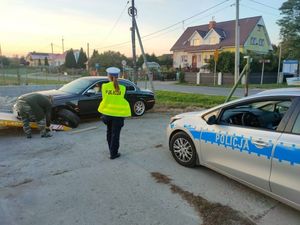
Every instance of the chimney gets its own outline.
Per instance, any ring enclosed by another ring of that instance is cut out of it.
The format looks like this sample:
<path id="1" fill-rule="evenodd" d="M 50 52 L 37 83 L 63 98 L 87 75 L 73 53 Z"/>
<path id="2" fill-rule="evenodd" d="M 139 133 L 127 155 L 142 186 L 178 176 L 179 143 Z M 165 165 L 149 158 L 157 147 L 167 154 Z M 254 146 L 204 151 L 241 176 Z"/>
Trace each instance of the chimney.
<path id="1" fill-rule="evenodd" d="M 208 27 L 210 31 L 212 28 L 216 28 L 216 21 L 213 20 L 209 22 Z"/>

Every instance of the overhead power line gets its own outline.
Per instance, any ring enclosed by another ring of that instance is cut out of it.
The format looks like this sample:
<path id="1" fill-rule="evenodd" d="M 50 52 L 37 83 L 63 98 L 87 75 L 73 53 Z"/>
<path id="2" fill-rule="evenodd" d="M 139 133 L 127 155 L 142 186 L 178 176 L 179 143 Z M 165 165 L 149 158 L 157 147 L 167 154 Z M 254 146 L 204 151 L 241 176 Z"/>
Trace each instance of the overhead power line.
<path id="1" fill-rule="evenodd" d="M 189 20 L 198 16 L 206 12 L 223 4 L 226 2 L 230 1 L 231 0 L 226 0 L 209 8 L 202 11 L 187 18 L 174 24 L 157 31 L 143 36 L 141 37 L 143 38 L 154 35 L 161 32 L 169 29 L 179 24 L 181 24 L 188 20 Z"/>
<path id="2" fill-rule="evenodd" d="M 169 29 L 179 24 L 181 24 L 186 21 L 196 17 L 200 15 L 205 13 L 206 12 L 223 4 L 231 0 L 224 0 L 224 1 L 202 11 L 187 18 L 171 25 L 162 29 L 159 30 L 143 36 L 141 37 L 143 38 L 151 36 L 164 31 Z M 130 43 L 132 41 L 127 41 L 125 42 L 124 42 L 108 46 L 101 47 L 95 49 L 103 49 L 112 47 L 116 47 L 122 45 Z"/>
<path id="3" fill-rule="evenodd" d="M 248 0 L 257 4 L 263 5 L 264 6 L 275 10 L 278 11 L 279 9 L 266 4 L 259 2 L 255 0 Z"/>
<path id="4" fill-rule="evenodd" d="M 232 4 L 230 5 L 222 8 L 213 12 L 202 17 L 197 19 L 198 22 L 199 20 L 207 18 L 209 16 L 214 15 L 214 14 L 224 10 L 233 6 Z M 165 32 L 157 35 L 153 37 L 148 38 L 143 41 L 146 41 L 151 40 L 158 37 L 162 36 L 169 33 L 182 28 L 181 26 L 176 28 Z M 195 20 L 192 21 L 186 24 L 187 25 L 189 25 L 197 21 Z"/>
<path id="5" fill-rule="evenodd" d="M 129 2 L 128 0 L 125 6 L 121 12 L 119 16 L 109 32 L 103 40 L 104 41 L 109 37 L 119 22 L 125 11 L 129 3 Z"/>
<path id="6" fill-rule="evenodd" d="M 241 7 L 242 5 L 242 7 L 250 9 L 264 14 L 270 14 L 268 15 L 279 16 L 274 13 L 271 13 L 256 9 L 252 7 L 250 7 L 246 5 L 240 4 Z"/>

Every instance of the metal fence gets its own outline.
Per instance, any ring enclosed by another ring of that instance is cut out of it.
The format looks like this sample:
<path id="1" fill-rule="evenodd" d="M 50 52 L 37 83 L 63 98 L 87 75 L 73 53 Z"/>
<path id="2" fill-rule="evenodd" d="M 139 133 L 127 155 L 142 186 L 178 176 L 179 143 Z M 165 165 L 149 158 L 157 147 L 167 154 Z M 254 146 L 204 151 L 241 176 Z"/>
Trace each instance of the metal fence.
<path id="1" fill-rule="evenodd" d="M 36 68 L 21 67 L 17 68 L 0 68 L 0 85 L 33 85 L 31 84 L 37 85 L 41 85 L 46 84 L 44 85 L 55 84 L 63 84 L 71 81 L 82 76 L 82 75 L 79 74 L 75 75 L 70 75 L 66 73 L 56 72 L 51 71 L 41 68 Z"/>

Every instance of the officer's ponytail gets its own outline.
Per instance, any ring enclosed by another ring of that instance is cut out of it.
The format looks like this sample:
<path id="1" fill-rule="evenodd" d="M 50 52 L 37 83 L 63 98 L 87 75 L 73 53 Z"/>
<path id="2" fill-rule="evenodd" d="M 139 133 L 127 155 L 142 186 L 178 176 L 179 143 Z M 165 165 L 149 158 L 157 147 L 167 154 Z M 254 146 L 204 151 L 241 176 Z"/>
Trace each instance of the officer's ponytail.
<path id="1" fill-rule="evenodd" d="M 113 82 L 115 90 L 116 91 L 118 92 L 120 90 L 119 85 L 117 78 L 117 77 L 112 76 L 113 80 Z"/>

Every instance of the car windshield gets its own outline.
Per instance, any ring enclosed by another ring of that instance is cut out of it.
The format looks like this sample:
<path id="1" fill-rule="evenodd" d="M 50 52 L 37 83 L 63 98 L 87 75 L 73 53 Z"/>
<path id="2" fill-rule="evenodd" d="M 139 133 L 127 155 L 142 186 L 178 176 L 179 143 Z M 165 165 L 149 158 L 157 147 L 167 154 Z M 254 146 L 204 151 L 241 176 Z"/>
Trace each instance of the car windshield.
<path id="1" fill-rule="evenodd" d="M 83 79 L 77 79 L 63 86 L 58 90 L 60 90 L 64 92 L 76 94 L 78 94 L 85 90 L 86 88 L 92 84 L 92 81 Z"/>

